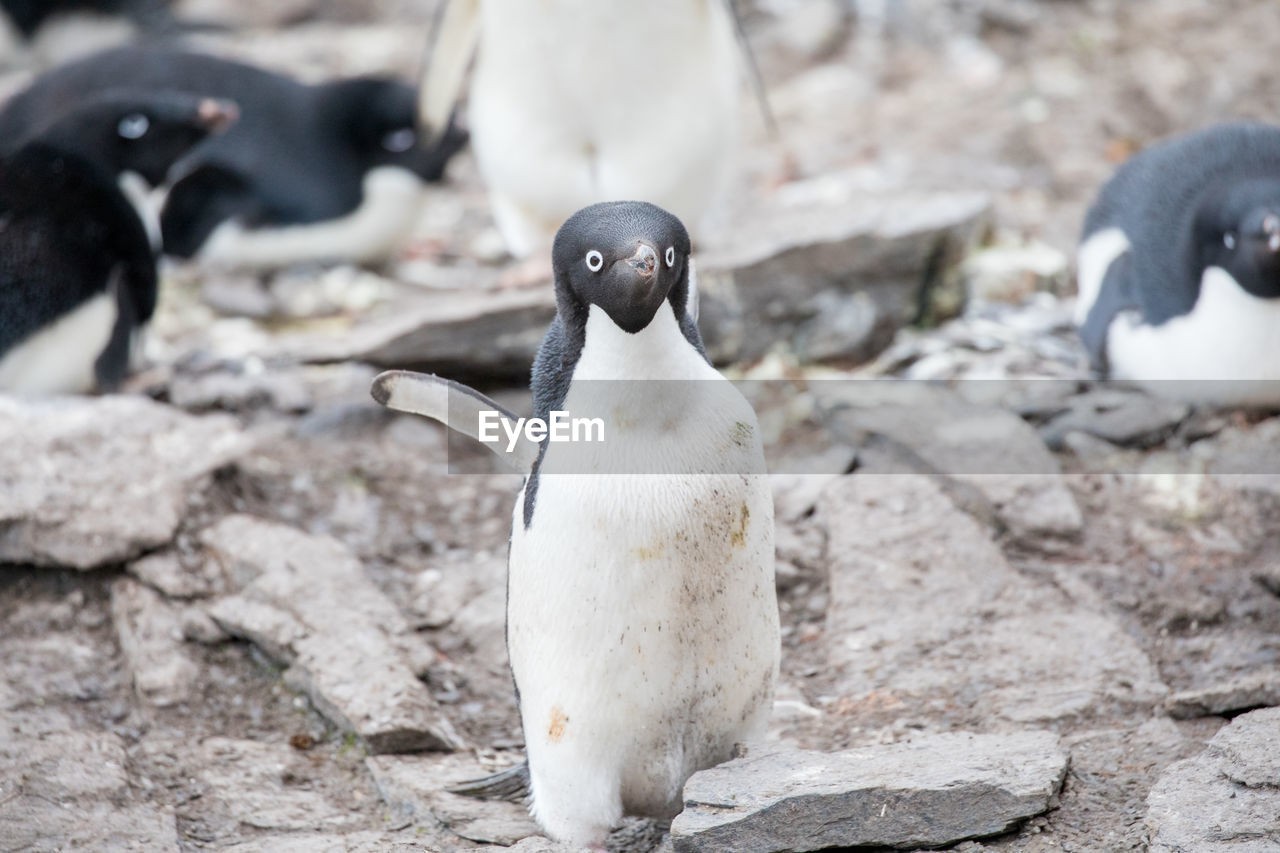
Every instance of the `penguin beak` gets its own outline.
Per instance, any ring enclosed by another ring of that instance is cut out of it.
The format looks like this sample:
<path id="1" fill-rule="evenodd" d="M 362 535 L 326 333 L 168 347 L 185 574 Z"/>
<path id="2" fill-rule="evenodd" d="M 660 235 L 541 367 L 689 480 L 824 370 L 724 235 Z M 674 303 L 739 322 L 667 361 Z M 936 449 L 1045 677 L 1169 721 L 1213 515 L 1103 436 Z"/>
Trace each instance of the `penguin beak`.
<path id="1" fill-rule="evenodd" d="M 222 132 L 239 119 L 239 108 L 234 102 L 209 98 L 200 101 L 197 107 L 197 118 L 201 125 L 214 133 Z"/>
<path id="2" fill-rule="evenodd" d="M 1280 253 L 1280 214 L 1274 213 L 1268 213 L 1264 218 L 1262 224 L 1263 237 L 1266 242 L 1267 249 L 1274 253 Z"/>
<path id="3" fill-rule="evenodd" d="M 646 243 L 641 243 L 635 253 L 627 262 L 641 278 L 647 280 L 653 278 L 658 266 L 658 255 L 655 249 Z"/>

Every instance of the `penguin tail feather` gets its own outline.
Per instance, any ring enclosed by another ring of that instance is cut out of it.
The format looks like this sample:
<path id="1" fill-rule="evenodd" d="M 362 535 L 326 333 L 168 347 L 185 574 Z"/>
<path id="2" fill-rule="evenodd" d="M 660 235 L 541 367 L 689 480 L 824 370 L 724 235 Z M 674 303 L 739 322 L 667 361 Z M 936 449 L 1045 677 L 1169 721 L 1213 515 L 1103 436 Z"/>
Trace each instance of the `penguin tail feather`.
<path id="1" fill-rule="evenodd" d="M 529 770 L 527 761 L 494 774 L 477 779 L 465 781 L 453 786 L 446 788 L 447 792 L 482 800 L 499 800 L 526 804 L 531 794 Z"/>

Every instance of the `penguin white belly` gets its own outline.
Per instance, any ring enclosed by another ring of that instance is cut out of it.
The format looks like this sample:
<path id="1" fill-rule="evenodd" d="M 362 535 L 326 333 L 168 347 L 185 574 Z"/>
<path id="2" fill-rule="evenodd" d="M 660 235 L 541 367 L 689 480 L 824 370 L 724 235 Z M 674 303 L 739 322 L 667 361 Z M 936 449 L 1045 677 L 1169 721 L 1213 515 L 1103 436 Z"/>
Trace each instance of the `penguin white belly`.
<path id="1" fill-rule="evenodd" d="M 199 262 L 225 268 L 273 268 L 318 261 L 372 262 L 385 259 L 407 240 L 418 221 L 426 195 L 425 183 L 415 174 L 401 167 L 383 166 L 368 171 L 363 182 L 363 197 L 360 205 L 346 216 L 310 224 L 248 229 L 234 220 L 223 222 L 211 233 L 197 254 Z"/>
<path id="2" fill-rule="evenodd" d="M 584 349 L 563 407 L 573 416 L 605 416 L 604 441 L 597 445 L 546 445 L 530 527 L 523 524 L 523 491 L 514 510 L 509 573 L 508 640 L 528 750 L 535 817 L 556 837 L 578 844 L 599 843 L 624 812 L 669 817 L 679 811 L 683 783 L 692 772 L 729 759 L 734 745 L 764 736 L 779 661 L 779 623 L 774 585 L 772 500 L 754 414 L 746 400 L 683 340 L 669 306 L 642 332 L 628 337 L 592 306 Z M 612 382 L 619 377 L 699 381 Z"/>
<path id="3" fill-rule="evenodd" d="M 654 201 L 688 222 L 698 222 L 723 187 L 732 164 L 738 129 L 738 61 L 731 20 L 719 0 L 663 0 L 642 4 L 603 0 L 589 4 L 557 0 L 537 4 L 516 0 L 484 0 L 481 42 L 469 100 L 472 146 L 494 201 L 495 217 L 514 254 L 526 254 L 549 240 L 562 221 L 581 207 L 602 200 L 636 198 Z M 624 57 L 602 67 L 601 52 Z"/>
<path id="4" fill-rule="evenodd" d="M 94 296 L 63 316 L 30 335 L 0 356 L 0 391 L 24 395 L 39 395 L 69 393 L 88 393 L 96 386 L 95 362 L 107 345 L 116 322 L 118 310 L 116 296 L 108 291 Z"/>
<path id="5" fill-rule="evenodd" d="M 1197 402 L 1236 405 L 1280 405 L 1280 299 L 1263 299 L 1245 292 L 1225 270 L 1210 266 L 1203 275 L 1199 296 L 1192 311 L 1157 326 L 1140 323 L 1132 312 L 1121 313 L 1108 330 L 1107 349 L 1113 377 L 1120 379 L 1154 383 L 1153 390 Z"/>
<path id="6" fill-rule="evenodd" d="M 1095 232 L 1082 242 L 1078 250 L 1077 261 L 1077 294 L 1074 312 L 1074 322 L 1078 327 L 1084 324 L 1092 307 L 1096 302 L 1107 272 L 1113 262 L 1130 249 L 1131 244 L 1123 230 L 1116 226 Z"/>

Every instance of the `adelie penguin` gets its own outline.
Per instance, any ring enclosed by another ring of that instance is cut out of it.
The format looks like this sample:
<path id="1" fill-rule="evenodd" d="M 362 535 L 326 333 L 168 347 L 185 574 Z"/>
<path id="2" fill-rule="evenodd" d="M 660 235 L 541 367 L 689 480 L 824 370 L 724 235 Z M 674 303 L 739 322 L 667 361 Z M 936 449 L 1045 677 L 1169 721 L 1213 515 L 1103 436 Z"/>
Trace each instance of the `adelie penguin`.
<path id="1" fill-rule="evenodd" d="M 322 261 L 383 262 L 405 244 L 426 200 L 427 184 L 441 180 L 448 159 L 466 143 L 466 134 L 449 123 L 440 138 L 430 140 L 417 129 L 416 88 L 387 77 L 357 77 L 308 86 L 284 75 L 208 55 L 162 48 L 133 47 L 107 51 L 51 71 L 13 98 L 0 115 L 0 143 L 99 90 L 120 87 L 179 90 L 196 95 L 234 100 L 241 108 L 241 119 L 228 132 L 206 140 L 173 166 L 159 219 L 165 253 L 221 266 L 267 268 Z"/>
<path id="2" fill-rule="evenodd" d="M 1075 318 L 1095 368 L 1108 377 L 1147 383 L 1157 392 L 1199 403 L 1280 406 L 1280 128 L 1261 124 L 1232 122 L 1166 141 L 1133 156 L 1103 188 L 1087 217 L 1078 258 L 1079 294 Z"/>
<path id="3" fill-rule="evenodd" d="M 732 758 L 735 746 L 762 737 L 770 712 L 780 653 L 774 565 L 772 501 L 755 414 L 742 395 L 707 362 L 696 325 L 696 282 L 688 234 L 678 218 L 649 203 L 611 201 L 575 213 L 559 230 L 552 247 L 557 313 L 539 349 L 532 372 L 535 416 L 546 421 L 559 412 L 602 419 L 602 442 L 526 441 L 512 456 L 529 473 L 513 509 L 508 578 L 507 640 L 526 743 L 531 812 L 552 838 L 597 849 L 624 813 L 669 819 L 681 810 L 683 784 L 692 773 Z M 473 390 L 421 374 L 390 372 L 375 379 L 373 396 L 389 408 L 429 415 L 473 437 L 480 436 L 480 412 L 503 410 Z M 519 770 L 495 780 L 519 783 Z"/>
<path id="4" fill-rule="evenodd" d="M 138 332 L 152 316 L 157 296 L 156 258 L 142 222 L 116 183 L 126 170 L 158 182 L 173 162 L 210 134 L 228 126 L 236 116 L 231 103 L 171 93 L 106 93 L 87 101 L 29 137 L 0 160 L 0 391 L 28 394 L 71 393 L 113 389 L 126 374 Z"/>

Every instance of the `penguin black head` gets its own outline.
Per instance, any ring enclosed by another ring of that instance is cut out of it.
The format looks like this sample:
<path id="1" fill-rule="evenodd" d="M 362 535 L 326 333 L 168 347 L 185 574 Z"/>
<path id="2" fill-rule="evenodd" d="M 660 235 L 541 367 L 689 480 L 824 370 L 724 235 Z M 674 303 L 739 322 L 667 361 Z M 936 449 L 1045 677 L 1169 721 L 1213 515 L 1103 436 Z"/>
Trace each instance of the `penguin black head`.
<path id="1" fill-rule="evenodd" d="M 1246 292 L 1264 298 L 1280 298 L 1280 179 L 1252 180 L 1233 183 L 1209 193 L 1199 207 L 1196 223 L 1196 235 L 1203 267 L 1216 266 L 1225 269 Z"/>
<path id="2" fill-rule="evenodd" d="M 584 319 L 591 305 L 599 306 L 621 330 L 634 334 L 647 327 L 665 300 L 671 302 L 677 318 L 684 317 L 688 295 L 688 276 L 691 245 L 687 230 L 677 217 L 648 202 L 619 201 L 595 204 L 578 211 L 561 226 L 554 240 L 552 258 L 559 311 Z"/>
<path id="3" fill-rule="evenodd" d="M 414 88 L 398 80 L 379 77 L 360 77 L 335 81 L 321 86 L 319 94 L 321 108 L 326 124 L 337 129 L 357 160 L 368 168 L 379 166 L 399 166 L 415 173 L 425 181 L 440 181 L 449 159 L 467 143 L 467 134 L 451 122 L 438 140 L 420 129 L 417 117 L 417 94 Z"/>
<path id="4" fill-rule="evenodd" d="M 76 153 L 112 174 L 128 171 L 136 172 L 153 186 L 162 183 L 171 165 L 195 144 L 211 133 L 222 131 L 237 119 L 238 111 L 234 103 L 175 92 L 150 92 L 123 90 L 107 92 L 91 98 L 56 120 L 45 130 L 38 133 L 49 145 Z"/>

